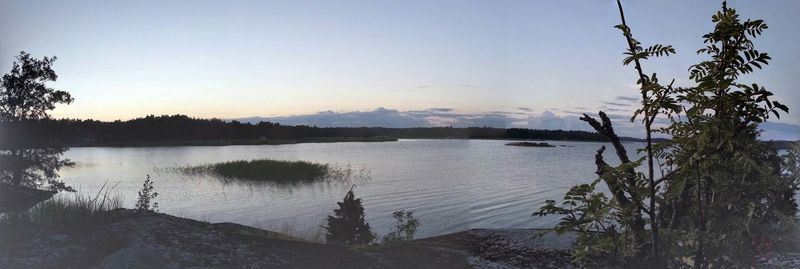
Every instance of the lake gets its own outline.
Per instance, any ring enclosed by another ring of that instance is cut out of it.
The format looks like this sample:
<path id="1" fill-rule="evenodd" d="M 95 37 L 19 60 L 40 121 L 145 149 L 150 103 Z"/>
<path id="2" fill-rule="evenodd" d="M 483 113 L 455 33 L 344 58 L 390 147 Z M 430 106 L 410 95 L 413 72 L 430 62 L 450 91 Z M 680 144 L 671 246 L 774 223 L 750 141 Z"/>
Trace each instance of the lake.
<path id="1" fill-rule="evenodd" d="M 490 140 L 418 140 L 404 139 L 397 142 L 365 143 L 312 143 L 284 145 L 183 147 L 121 148 L 94 147 L 69 149 L 64 156 L 77 163 L 74 167 L 62 169 L 62 179 L 83 194 L 96 193 L 103 184 L 115 185 L 114 192 L 123 198 L 126 207 L 133 207 L 142 184 L 148 174 L 155 183 L 160 212 L 193 219 L 214 222 L 231 222 L 269 229 L 288 225 L 302 230 L 320 226 L 355 182 L 355 196 L 363 199 L 367 220 L 378 234 L 386 234 L 394 224 L 391 214 L 395 209 L 412 210 L 421 223 L 417 237 L 427 237 L 475 228 L 537 228 L 552 227 L 557 218 L 535 218 L 530 215 L 548 199 L 560 199 L 570 186 L 595 179 L 594 153 L 603 143 L 552 141 L 548 143 L 565 146 L 542 148 L 504 146 L 510 141 Z M 171 168 L 234 160 L 262 159 L 299 160 L 336 164 L 369 171 L 369 178 L 349 183 L 318 183 L 290 186 L 228 182 L 215 177 L 186 175 L 174 172 Z M 605 158 L 611 163 L 616 163 L 614 152 L 609 148 Z M 643 143 L 627 143 L 628 152 L 632 152 Z"/>

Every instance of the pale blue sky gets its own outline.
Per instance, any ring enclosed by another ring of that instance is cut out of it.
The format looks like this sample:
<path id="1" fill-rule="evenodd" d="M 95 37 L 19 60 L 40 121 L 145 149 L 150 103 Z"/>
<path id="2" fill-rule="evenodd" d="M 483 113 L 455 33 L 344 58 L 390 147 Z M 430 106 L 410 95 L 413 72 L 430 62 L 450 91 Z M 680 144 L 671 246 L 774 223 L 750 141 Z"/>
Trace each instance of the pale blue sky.
<path id="1" fill-rule="evenodd" d="M 38 56 L 57 55 L 58 88 L 69 90 L 77 100 L 72 105 L 60 107 L 53 113 L 59 117 L 104 119 L 125 119 L 152 114 L 185 114 L 198 117 L 236 118 L 254 116 L 274 117 L 315 113 L 319 111 L 371 111 L 379 107 L 408 111 L 450 107 L 452 113 L 470 114 L 496 112 L 519 112 L 521 118 L 548 115 L 568 117 L 570 112 L 623 109 L 607 102 L 617 103 L 617 96 L 637 96 L 634 71 L 621 65 L 624 38 L 612 26 L 620 22 L 614 0 L 569 1 L 73 1 L 4 1 L 0 2 L 0 70 L 7 70 L 20 49 Z M 675 77 L 680 85 L 687 81 L 687 67 L 701 59 L 694 52 L 702 46 L 700 36 L 711 30 L 710 16 L 719 8 L 719 1 L 632 1 L 624 1 L 629 23 L 644 44 L 658 42 L 675 45 L 678 56 L 645 63 L 646 72 L 659 72 L 661 78 Z M 746 18 L 764 18 L 771 28 L 755 44 L 775 59 L 766 71 L 744 78 L 765 85 L 793 109 L 783 123 L 798 124 L 800 117 L 800 98 L 794 85 L 800 85 L 800 29 L 796 18 L 800 1 L 729 1 Z"/>

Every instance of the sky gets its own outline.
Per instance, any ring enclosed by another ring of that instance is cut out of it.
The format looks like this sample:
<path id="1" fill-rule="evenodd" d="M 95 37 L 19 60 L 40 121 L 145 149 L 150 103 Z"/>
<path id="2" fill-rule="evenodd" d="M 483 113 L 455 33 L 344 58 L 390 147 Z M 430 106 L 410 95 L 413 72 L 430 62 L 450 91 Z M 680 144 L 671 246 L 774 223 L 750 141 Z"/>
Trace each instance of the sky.
<path id="1" fill-rule="evenodd" d="M 614 27 L 620 20 L 614 0 L 556 1 L 38 1 L 2 0 L 0 8 L 0 71 L 9 69 L 19 51 L 24 50 L 37 57 L 57 55 L 55 67 L 60 79 L 51 85 L 71 92 L 76 102 L 53 110 L 54 117 L 109 120 L 128 119 L 154 114 L 183 114 L 195 117 L 251 120 L 268 119 L 280 122 L 329 126 L 475 126 L 588 129 L 577 117 L 582 113 L 607 112 L 624 125 L 620 128 L 625 135 L 639 136 L 641 129 L 627 122 L 637 101 L 636 72 L 621 63 L 626 41 Z M 794 85 L 800 85 L 800 33 L 796 17 L 800 1 L 781 1 L 728 1 L 745 18 L 762 18 L 770 27 L 755 45 L 774 59 L 765 70 L 741 78 L 745 82 L 756 82 L 774 92 L 778 100 L 790 106 L 790 113 L 764 127 L 768 139 L 800 139 L 800 95 Z M 694 52 L 703 46 L 701 35 L 712 30 L 711 15 L 721 6 L 719 1 L 623 1 L 627 19 L 637 38 L 646 45 L 655 43 L 672 44 L 678 52 L 676 56 L 644 62 L 646 73 L 657 72 L 662 79 L 676 78 L 676 85 L 690 86 L 687 67 L 704 59 Z"/>

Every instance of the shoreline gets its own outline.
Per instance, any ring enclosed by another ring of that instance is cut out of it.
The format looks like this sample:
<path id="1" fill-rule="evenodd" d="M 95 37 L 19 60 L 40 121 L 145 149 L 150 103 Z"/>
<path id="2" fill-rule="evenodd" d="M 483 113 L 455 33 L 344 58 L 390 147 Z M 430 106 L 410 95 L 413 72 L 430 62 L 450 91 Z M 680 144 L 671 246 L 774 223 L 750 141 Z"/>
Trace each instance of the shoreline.
<path id="1" fill-rule="evenodd" d="M 130 141 L 98 142 L 66 143 L 67 147 L 165 147 L 198 146 L 224 146 L 247 145 L 280 145 L 310 143 L 329 143 L 352 142 L 395 142 L 399 139 L 391 137 L 314 137 L 312 138 L 288 139 L 235 139 L 213 140 L 179 140 L 157 141 Z"/>
<path id="2" fill-rule="evenodd" d="M 533 139 L 501 138 L 407 138 L 382 137 L 308 137 L 310 138 L 292 139 L 236 139 L 214 140 L 180 140 L 158 141 L 131 141 L 97 142 L 68 143 L 64 146 L 71 148 L 94 147 L 113 147 L 122 148 L 129 147 L 133 148 L 140 147 L 172 147 L 195 146 L 228 146 L 251 145 L 285 145 L 309 143 L 336 143 L 359 142 L 397 142 L 401 140 L 475 140 L 498 141 L 529 141 L 540 142 L 544 141 L 600 143 L 604 143 L 608 141 L 578 140 L 555 140 Z M 625 144 L 630 143 L 641 143 L 638 141 L 621 141 Z"/>
<path id="3" fill-rule="evenodd" d="M 57 230 L 45 231 L 24 239 L 0 246 L 0 268 L 126 268 L 135 263 L 140 268 L 441 268 L 581 268 L 572 262 L 573 244 L 579 234 L 572 232 L 559 235 L 548 229 L 474 229 L 396 243 L 350 246 L 315 243 L 273 231 L 232 223 L 211 223 L 148 211 L 128 209 L 107 210 L 101 225 L 83 227 L 79 230 Z M 792 252 L 768 252 L 758 260 L 759 265 L 775 268 L 800 266 L 800 254 Z M 800 245 L 800 233 L 794 232 L 790 244 Z"/>
<path id="4" fill-rule="evenodd" d="M 157 141 L 131 141 L 97 142 L 66 143 L 65 146 L 71 148 L 94 147 L 129 148 L 146 147 L 173 147 L 196 146 L 223 146 L 268 145 L 286 145 L 308 143 L 335 143 L 358 142 L 397 142 L 401 140 L 477 140 L 500 141 L 546 142 L 565 142 L 588 143 L 607 143 L 610 141 L 582 140 L 559 140 L 537 139 L 507 138 L 472 138 L 450 137 L 427 137 L 399 138 L 384 136 L 376 136 L 374 137 L 311 137 L 296 139 L 231 139 L 209 140 L 179 140 Z M 772 145 L 779 150 L 786 150 L 790 145 L 800 143 L 800 141 L 761 141 L 764 143 Z M 641 143 L 645 143 L 643 141 L 633 140 L 621 140 L 622 144 Z"/>
<path id="5" fill-rule="evenodd" d="M 162 213 L 128 209 L 108 210 L 103 224 L 78 231 L 50 231 L 4 246 L 0 245 L 0 268 L 41 268 L 62 267 L 85 268 L 119 268 L 134 263 L 141 268 L 185 268 L 189 267 L 240 268 L 466 268 L 493 268 L 498 265 L 535 265 L 539 268 L 571 268 L 568 249 L 571 244 L 571 236 L 556 241 L 553 234 L 538 237 L 544 230 L 500 230 L 476 229 L 402 242 L 359 246 L 348 246 L 317 243 L 271 231 L 233 223 L 211 223 L 178 217 Z M 515 251 L 526 254 L 529 258 L 520 262 L 508 254 Z"/>

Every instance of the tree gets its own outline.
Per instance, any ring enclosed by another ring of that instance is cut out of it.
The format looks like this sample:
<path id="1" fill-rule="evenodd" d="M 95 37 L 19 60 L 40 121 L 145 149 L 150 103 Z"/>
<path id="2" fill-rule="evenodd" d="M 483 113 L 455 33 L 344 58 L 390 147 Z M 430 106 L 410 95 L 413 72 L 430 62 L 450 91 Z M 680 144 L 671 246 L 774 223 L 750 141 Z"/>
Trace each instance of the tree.
<path id="1" fill-rule="evenodd" d="M 731 263 L 745 264 L 753 259 L 750 243 L 755 239 L 777 233 L 774 226 L 791 219 L 795 212 L 781 212 L 774 209 L 792 202 L 785 196 L 786 178 L 780 176 L 780 161 L 772 157 L 775 151 L 757 140 L 759 134 L 758 125 L 772 116 L 780 117 L 780 112 L 789 112 L 786 106 L 772 99 L 772 93 L 761 85 L 740 83 L 740 76 L 766 66 L 771 59 L 768 54 L 757 50 L 752 40 L 761 35 L 768 26 L 761 20 L 741 20 L 735 9 L 729 8 L 724 2 L 721 10 L 711 17 L 716 25 L 714 31 L 703 36 L 706 47 L 699 49 L 697 54 L 708 55 L 710 59 L 690 67 L 690 77 L 697 85 L 693 87 L 678 88 L 671 92 L 679 102 L 684 104 L 680 118 L 674 113 L 667 114 L 672 124 L 660 131 L 674 138 L 659 150 L 670 164 L 668 168 L 676 174 L 665 182 L 665 201 L 674 201 L 665 205 L 663 214 L 675 215 L 670 227 L 680 237 L 687 233 L 697 233 L 694 257 L 696 267 L 727 266 Z"/>
<path id="2" fill-rule="evenodd" d="M 12 66 L 11 71 L 0 78 L 0 126 L 2 139 L 0 145 L 0 183 L 10 185 L 16 188 L 24 187 L 35 188 L 45 184 L 53 191 L 73 190 L 58 179 L 58 172 L 62 167 L 72 165 L 68 160 L 60 159 L 66 148 L 51 139 L 44 139 L 46 135 L 25 128 L 23 123 L 50 119 L 49 111 L 55 108 L 56 104 L 69 104 L 74 100 L 68 92 L 54 89 L 48 86 L 47 83 L 56 81 L 58 77 L 52 67 L 56 57 L 39 59 L 33 58 L 27 53 L 23 51 L 17 57 Z"/>
<path id="3" fill-rule="evenodd" d="M 334 216 L 328 216 L 327 221 L 328 221 L 326 239 L 327 243 L 350 245 L 363 245 L 368 244 L 374 241 L 375 235 L 371 230 L 370 225 L 365 220 L 364 209 L 360 199 L 355 199 L 352 187 L 341 202 L 337 202 L 339 208 L 334 210 Z"/>
<path id="4" fill-rule="evenodd" d="M 576 254 L 578 261 L 589 263 L 620 258 L 615 262 L 632 263 L 644 260 L 671 267 L 747 267 L 755 259 L 752 242 L 776 239 L 788 227 L 794 224 L 797 211 L 794 194 L 797 189 L 797 175 L 792 172 L 797 161 L 790 150 L 784 160 L 771 148 L 759 141 L 758 125 L 773 116 L 778 117 L 789 108 L 771 98 L 773 94 L 760 85 L 740 83 L 740 76 L 767 65 L 771 58 L 765 53 L 757 51 L 752 40 L 768 28 L 762 20 L 741 20 L 735 10 L 723 3 L 722 10 L 713 15 L 714 31 L 703 36 L 706 47 L 697 51 L 711 58 L 691 67 L 689 77 L 697 85 L 689 87 L 673 87 L 674 79 L 668 84 L 660 84 L 657 74 L 645 75 L 642 61 L 676 53 L 672 46 L 656 45 L 645 48 L 633 36 L 631 28 L 627 25 L 621 3 L 617 0 L 622 24 L 615 27 L 622 31 L 627 44 L 623 65 L 633 64 L 642 97 L 641 108 L 634 113 L 631 121 L 641 117 L 646 136 L 645 157 L 632 161 L 614 132 L 609 118 L 601 111 L 599 121 L 588 115 L 581 118 L 610 140 L 621 162 L 620 166 L 612 167 L 603 160 L 604 146 L 596 154 L 598 180 L 571 188 L 560 206 L 549 200 L 535 215 L 564 215 L 556 231 L 576 230 L 580 232 Z M 601 181 L 606 183 L 612 198 L 607 199 L 593 187 Z M 670 123 L 666 127 L 654 129 L 653 124 L 659 115 Z M 653 143 L 652 133 L 659 133 L 669 136 L 671 140 Z M 645 162 L 647 174 L 635 171 Z M 655 179 L 656 169 L 663 175 Z"/>

